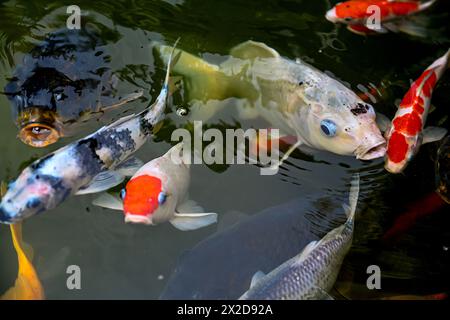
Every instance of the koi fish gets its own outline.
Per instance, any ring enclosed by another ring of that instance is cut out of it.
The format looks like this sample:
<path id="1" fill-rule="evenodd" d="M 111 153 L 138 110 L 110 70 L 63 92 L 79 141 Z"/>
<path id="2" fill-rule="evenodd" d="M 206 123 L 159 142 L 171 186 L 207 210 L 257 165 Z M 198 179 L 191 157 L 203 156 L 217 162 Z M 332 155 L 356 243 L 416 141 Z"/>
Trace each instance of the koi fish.
<path id="1" fill-rule="evenodd" d="M 125 215 L 125 222 L 153 225 L 168 221 L 175 227 L 184 231 L 197 229 L 217 222 L 217 213 L 206 213 L 192 200 L 187 197 L 190 180 L 190 165 L 181 155 L 181 150 L 184 154 L 183 144 L 179 143 L 170 149 L 166 154 L 147 163 L 135 173 L 126 186 L 120 193 L 120 200 L 108 194 L 104 194 L 94 201 L 95 205 L 117 210 L 122 210 Z"/>
<path id="2" fill-rule="evenodd" d="M 21 223 L 10 225 L 10 229 L 14 248 L 17 254 L 18 262 L 18 274 L 14 286 L 7 290 L 4 294 L 0 296 L 0 300 L 41 300 L 45 299 L 44 290 L 38 276 L 32 263 L 33 258 L 32 247 L 23 242 L 22 237 L 22 227 Z M 6 193 L 6 186 L 2 181 L 0 188 L 1 197 Z"/>
<path id="3" fill-rule="evenodd" d="M 218 231 L 203 240 L 179 256 L 175 269 L 169 278 L 160 298 L 164 300 L 183 300 L 187 299 L 204 300 L 231 300 L 242 295 L 248 289 L 255 270 L 269 272 L 299 253 L 312 241 L 318 241 L 333 229 L 334 217 L 338 217 L 342 214 L 340 197 L 325 195 L 321 192 L 310 194 L 308 188 L 301 188 L 299 192 L 302 196 L 248 215 L 234 210 L 224 214 L 219 222 Z M 327 209 L 327 216 L 333 218 L 324 223 L 323 211 Z"/>
<path id="4" fill-rule="evenodd" d="M 300 60 L 292 61 L 284 58 L 277 52 L 263 43 L 248 41 L 231 50 L 229 59 L 220 65 L 212 65 L 184 51 L 173 71 L 183 77 L 188 99 L 194 102 L 195 106 L 190 114 L 196 120 L 196 113 L 201 118 L 214 115 L 219 109 L 218 103 L 231 97 L 245 100 L 250 105 L 239 110 L 245 118 L 261 116 L 270 123 L 270 127 L 280 129 L 281 136 L 295 136 L 298 140 L 285 155 L 289 154 L 302 144 L 316 149 L 325 150 L 342 155 L 355 155 L 357 159 L 367 160 L 385 156 L 385 142 L 375 122 L 376 116 L 372 106 L 364 102 L 352 91 L 338 81 Z M 172 48 L 160 45 L 156 47 L 165 61 Z"/>
<path id="5" fill-rule="evenodd" d="M 352 182 L 349 200 L 349 207 L 346 206 L 347 220 L 344 224 L 332 230 L 319 241 L 312 241 L 301 253 L 287 261 L 266 275 L 259 271 L 254 276 L 249 290 L 240 297 L 240 300 L 299 300 L 332 299 L 328 293 L 332 288 L 338 276 L 343 260 L 351 246 L 353 236 L 354 222 L 354 217 L 356 209 L 359 191 L 359 175 Z"/>
<path id="6" fill-rule="evenodd" d="M 415 1 L 377 0 L 352 0 L 339 3 L 325 14 L 326 19 L 334 23 L 342 23 L 347 25 L 348 30 L 354 33 L 362 35 L 367 35 L 379 33 L 387 33 L 388 31 L 399 32 L 403 32 L 415 36 L 425 37 L 427 34 L 424 28 L 420 26 L 417 22 L 410 19 L 411 16 L 426 10 L 434 4 L 437 0 L 433 0 L 423 3 Z M 371 18 L 379 18 L 379 25 L 371 25 Z"/>
<path id="7" fill-rule="evenodd" d="M 121 183 L 127 175 L 133 174 L 140 165 L 136 160 L 128 158 L 142 146 L 157 129 L 163 119 L 169 92 L 168 86 L 169 74 L 171 69 L 172 57 L 170 57 L 164 84 L 162 90 L 154 103 L 142 112 L 124 117 L 86 137 L 72 143 L 36 161 L 22 171 L 18 178 L 10 185 L 0 205 L 0 223 L 14 223 L 31 216 L 56 207 L 71 195 L 80 194 L 94 193 L 106 190 Z"/>
<path id="8" fill-rule="evenodd" d="M 450 49 L 446 54 L 437 60 L 425 70 L 419 78 L 413 83 L 400 104 L 396 114 L 390 125 L 380 125 L 380 127 L 388 127 L 385 136 L 388 142 L 388 145 L 385 160 L 385 169 L 392 173 L 398 173 L 403 171 L 409 162 L 418 151 L 422 144 L 437 141 L 443 138 L 447 132 L 444 128 L 430 127 L 424 129 L 426 120 L 430 107 L 431 98 L 433 90 L 437 82 L 448 67 L 450 54 Z"/>
<path id="9" fill-rule="evenodd" d="M 43 147 L 53 144 L 61 137 L 76 134 L 85 120 L 97 117 L 107 110 L 121 106 L 142 96 L 143 92 L 132 93 L 124 97 L 115 98 L 114 94 L 119 80 L 113 73 L 109 64 L 110 57 L 106 53 L 105 44 L 97 33 L 85 28 L 78 30 L 65 30 L 52 33 L 47 36 L 42 43 L 33 48 L 29 54 L 25 55 L 22 64 L 17 67 L 10 82 L 5 86 L 5 93 L 10 101 L 14 118 L 19 130 L 18 136 L 25 144 L 35 147 Z"/>

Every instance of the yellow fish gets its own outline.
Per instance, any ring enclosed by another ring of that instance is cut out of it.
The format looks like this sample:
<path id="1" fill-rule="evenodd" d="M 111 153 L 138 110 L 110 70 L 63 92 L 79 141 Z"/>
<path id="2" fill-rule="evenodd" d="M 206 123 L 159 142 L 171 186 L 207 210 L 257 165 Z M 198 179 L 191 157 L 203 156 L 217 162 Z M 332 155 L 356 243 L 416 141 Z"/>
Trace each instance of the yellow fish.
<path id="1" fill-rule="evenodd" d="M 18 275 L 16 280 L 14 286 L 7 290 L 0 298 L 0 300 L 41 300 L 45 299 L 44 290 L 32 263 L 33 253 L 31 246 L 28 245 L 22 241 L 22 226 L 21 222 L 16 224 L 11 224 L 10 227 L 13 243 L 18 259 Z M 0 191 L 2 197 L 6 190 L 6 186 L 2 181 Z"/>

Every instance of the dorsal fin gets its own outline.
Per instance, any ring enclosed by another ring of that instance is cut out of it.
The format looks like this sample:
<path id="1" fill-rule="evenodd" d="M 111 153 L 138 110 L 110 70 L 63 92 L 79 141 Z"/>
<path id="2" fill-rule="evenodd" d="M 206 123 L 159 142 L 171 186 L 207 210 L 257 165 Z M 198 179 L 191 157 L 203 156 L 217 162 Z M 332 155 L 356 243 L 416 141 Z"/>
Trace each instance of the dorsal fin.
<path id="1" fill-rule="evenodd" d="M 264 276 L 265 278 L 265 273 L 264 273 L 261 271 L 257 271 L 253 276 L 251 280 L 250 288 L 254 287 Z"/>
<path id="2" fill-rule="evenodd" d="M 249 40 L 231 49 L 230 54 L 231 56 L 242 59 L 268 58 L 278 58 L 280 57 L 279 53 L 265 44 L 260 42 L 257 42 Z"/>

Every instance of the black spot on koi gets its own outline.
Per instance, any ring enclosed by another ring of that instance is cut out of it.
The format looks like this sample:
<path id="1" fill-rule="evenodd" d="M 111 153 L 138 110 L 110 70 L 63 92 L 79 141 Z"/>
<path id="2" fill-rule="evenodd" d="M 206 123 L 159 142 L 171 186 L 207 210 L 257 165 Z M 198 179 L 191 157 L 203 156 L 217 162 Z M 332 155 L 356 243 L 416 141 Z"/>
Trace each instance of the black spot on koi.
<path id="1" fill-rule="evenodd" d="M 99 143 L 96 138 L 92 138 L 84 139 L 78 142 L 76 149 L 78 159 L 80 163 L 80 167 L 84 170 L 86 174 L 93 176 L 99 173 L 102 169 L 105 164 L 101 158 L 100 158 L 96 152 L 100 148 Z"/>
<path id="2" fill-rule="evenodd" d="M 136 144 L 131 134 L 132 134 L 131 130 L 126 129 L 119 131 L 113 129 L 109 129 L 111 130 L 106 130 L 97 136 L 96 139 L 98 143 L 98 148 L 100 149 L 104 147 L 110 150 L 112 159 L 120 159 L 124 152 L 134 151 L 136 147 Z"/>
<path id="3" fill-rule="evenodd" d="M 151 134 L 153 130 L 153 127 L 151 123 L 144 118 L 146 117 L 142 117 L 140 120 L 140 129 L 143 135 L 147 136 Z"/>
<path id="4" fill-rule="evenodd" d="M 349 110 L 356 116 L 360 114 L 364 114 L 367 113 L 370 108 L 369 106 L 361 103 L 357 103 L 355 107 Z"/>

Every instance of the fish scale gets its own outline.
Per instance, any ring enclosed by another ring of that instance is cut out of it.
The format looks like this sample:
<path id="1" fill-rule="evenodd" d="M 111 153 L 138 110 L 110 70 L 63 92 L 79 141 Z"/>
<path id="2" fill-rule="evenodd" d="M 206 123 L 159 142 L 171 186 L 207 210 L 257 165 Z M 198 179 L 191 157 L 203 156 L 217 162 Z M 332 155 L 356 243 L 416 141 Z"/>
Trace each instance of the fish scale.
<path id="1" fill-rule="evenodd" d="M 312 242 L 301 253 L 282 264 L 267 275 L 257 279 L 254 277 L 250 289 L 239 299 L 246 300 L 297 300 L 320 299 L 329 298 L 328 291 L 330 291 L 336 280 L 342 263 L 345 256 L 351 246 L 354 226 L 354 217 L 359 189 L 359 176 L 353 181 L 350 193 L 350 207 L 348 210 L 348 218 L 345 224 L 334 229 L 325 235 L 323 239 L 316 243 Z"/>

